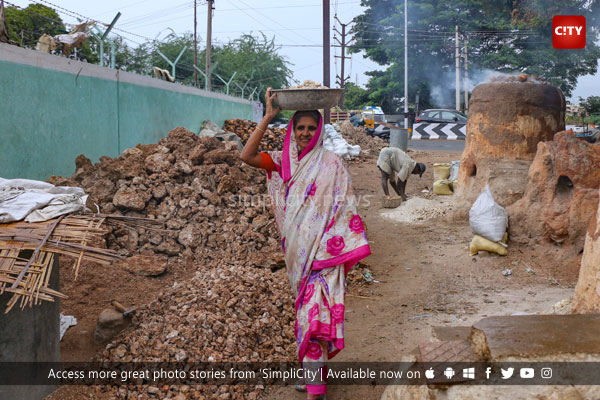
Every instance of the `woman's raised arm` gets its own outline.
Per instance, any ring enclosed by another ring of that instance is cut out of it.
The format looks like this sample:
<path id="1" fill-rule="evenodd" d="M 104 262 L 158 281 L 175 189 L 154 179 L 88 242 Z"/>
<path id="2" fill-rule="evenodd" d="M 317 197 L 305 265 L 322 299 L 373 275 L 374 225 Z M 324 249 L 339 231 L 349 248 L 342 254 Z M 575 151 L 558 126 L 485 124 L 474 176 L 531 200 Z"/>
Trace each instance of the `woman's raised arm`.
<path id="1" fill-rule="evenodd" d="M 271 90 L 270 86 L 267 90 L 265 95 L 266 109 L 265 115 L 257 126 L 245 145 L 240 156 L 241 160 L 247 164 L 258 168 L 261 164 L 261 155 L 258 149 L 263 136 L 271 120 L 282 110 L 273 106 L 272 102 L 276 95 L 276 94 L 271 95 Z"/>

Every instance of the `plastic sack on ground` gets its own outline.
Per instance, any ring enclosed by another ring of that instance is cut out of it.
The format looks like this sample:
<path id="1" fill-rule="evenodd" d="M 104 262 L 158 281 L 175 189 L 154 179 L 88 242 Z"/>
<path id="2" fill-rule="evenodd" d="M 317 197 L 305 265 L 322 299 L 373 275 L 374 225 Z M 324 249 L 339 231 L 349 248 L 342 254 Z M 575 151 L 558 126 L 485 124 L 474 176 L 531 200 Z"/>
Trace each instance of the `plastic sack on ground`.
<path id="1" fill-rule="evenodd" d="M 471 208 L 469 214 L 470 227 L 473 234 L 481 236 L 494 242 L 497 242 L 502 240 L 506 231 L 508 223 L 508 217 L 505 209 L 496 203 L 491 192 L 489 185 L 487 185 L 478 197 Z"/>
<path id="2" fill-rule="evenodd" d="M 433 164 L 434 170 L 434 182 L 437 181 L 441 180 L 448 179 L 448 178 L 450 174 L 450 168 L 451 164 L 449 163 L 435 163 Z"/>
<path id="3" fill-rule="evenodd" d="M 451 195 L 453 194 L 452 185 L 452 181 L 444 179 L 436 181 L 433 185 L 434 193 L 438 195 Z"/>
<path id="4" fill-rule="evenodd" d="M 225 132 L 224 130 L 220 128 L 217 124 L 210 120 L 207 120 L 202 126 L 200 131 L 198 134 L 199 137 L 213 137 L 217 135 Z"/>
<path id="5" fill-rule="evenodd" d="M 460 161 L 452 161 L 451 164 L 450 170 L 450 174 L 448 178 L 449 180 L 454 181 L 458 179 L 459 169 Z"/>
<path id="6" fill-rule="evenodd" d="M 471 256 L 476 255 L 480 251 L 484 251 L 496 253 L 502 256 L 507 256 L 507 251 L 506 247 L 499 243 L 491 241 L 485 238 L 475 234 L 469 247 Z"/>

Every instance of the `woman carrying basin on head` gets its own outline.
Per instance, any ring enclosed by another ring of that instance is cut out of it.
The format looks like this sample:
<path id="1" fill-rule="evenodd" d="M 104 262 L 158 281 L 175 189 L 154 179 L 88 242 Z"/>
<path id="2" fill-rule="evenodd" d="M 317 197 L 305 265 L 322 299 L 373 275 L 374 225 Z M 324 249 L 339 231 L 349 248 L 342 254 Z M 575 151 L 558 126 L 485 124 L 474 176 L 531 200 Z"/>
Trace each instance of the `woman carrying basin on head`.
<path id="1" fill-rule="evenodd" d="M 351 267 L 371 253 L 362 221 L 358 214 L 349 175 L 338 156 L 322 147 L 325 135 L 322 115 L 317 111 L 297 111 L 288 126 L 282 151 L 258 152 L 261 139 L 270 122 L 280 110 L 272 105 L 275 96 L 269 87 L 266 94 L 266 113 L 241 152 L 241 160 L 252 166 L 265 169 L 268 175 L 267 186 L 278 228 L 282 238 L 282 246 L 289 279 L 295 298 L 296 321 L 295 328 L 299 360 L 307 368 L 311 365 L 323 365 L 344 347 L 345 276 Z M 307 384 L 308 399 L 324 398 L 327 386 Z"/>

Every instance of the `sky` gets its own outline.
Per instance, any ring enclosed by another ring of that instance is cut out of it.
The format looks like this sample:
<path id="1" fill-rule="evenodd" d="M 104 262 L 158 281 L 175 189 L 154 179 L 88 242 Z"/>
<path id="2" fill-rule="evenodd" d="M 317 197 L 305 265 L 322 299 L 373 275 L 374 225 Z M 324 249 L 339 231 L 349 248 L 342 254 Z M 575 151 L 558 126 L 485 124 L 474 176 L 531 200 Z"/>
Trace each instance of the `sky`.
<path id="1" fill-rule="evenodd" d="M 290 62 L 295 81 L 302 82 L 307 79 L 323 82 L 322 51 L 322 0 L 291 1 L 269 0 L 215 0 L 213 19 L 213 43 L 226 43 L 244 33 L 258 34 L 263 31 L 269 38 L 274 37 L 276 45 L 281 46 L 279 52 Z M 117 12 L 123 13 L 115 26 L 115 32 L 130 40 L 133 46 L 148 39 L 161 38 L 173 31 L 178 34 L 194 31 L 193 0 L 173 0 L 169 3 L 157 0 L 114 0 L 92 1 L 70 0 L 35 0 L 58 11 L 64 22 L 77 23 L 75 16 L 78 15 L 110 24 Z M 345 70 L 351 81 L 364 87 L 369 78 L 364 72 L 385 68 L 363 57 L 363 53 L 351 54 L 351 59 L 346 61 Z M 341 22 L 347 24 L 364 10 L 359 0 L 330 0 L 331 27 L 336 26 L 341 33 L 340 25 L 334 18 L 335 14 Z M 600 95 L 600 71 L 594 76 L 584 76 L 580 78 L 571 98 L 575 104 L 579 96 L 585 98 L 591 95 Z M 199 49 L 205 46 L 208 7 L 205 0 L 197 0 L 197 30 L 199 37 Z M 336 81 L 336 74 L 340 74 L 340 59 L 333 56 L 341 54 L 338 46 L 331 49 L 331 87 Z M 32 2 L 27 0 L 9 0 L 14 4 L 24 8 Z M 337 44 L 333 37 L 342 38 L 331 29 L 331 44 Z"/>

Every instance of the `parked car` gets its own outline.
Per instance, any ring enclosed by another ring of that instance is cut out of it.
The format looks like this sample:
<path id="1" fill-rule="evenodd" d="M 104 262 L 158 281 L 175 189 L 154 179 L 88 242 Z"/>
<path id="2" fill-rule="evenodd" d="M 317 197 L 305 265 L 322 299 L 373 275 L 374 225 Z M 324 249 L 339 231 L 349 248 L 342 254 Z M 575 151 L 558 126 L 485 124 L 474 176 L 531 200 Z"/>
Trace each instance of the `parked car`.
<path id="1" fill-rule="evenodd" d="M 418 117 L 415 119 L 415 123 L 425 122 L 430 123 L 467 123 L 467 115 L 461 112 L 455 110 L 445 109 L 427 109 L 420 113 Z"/>

